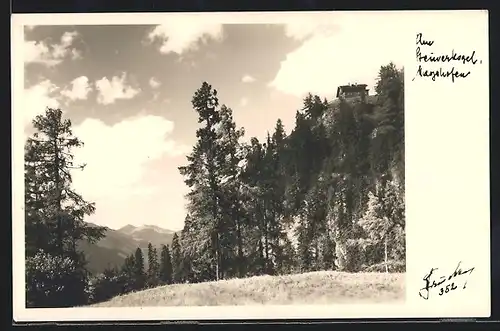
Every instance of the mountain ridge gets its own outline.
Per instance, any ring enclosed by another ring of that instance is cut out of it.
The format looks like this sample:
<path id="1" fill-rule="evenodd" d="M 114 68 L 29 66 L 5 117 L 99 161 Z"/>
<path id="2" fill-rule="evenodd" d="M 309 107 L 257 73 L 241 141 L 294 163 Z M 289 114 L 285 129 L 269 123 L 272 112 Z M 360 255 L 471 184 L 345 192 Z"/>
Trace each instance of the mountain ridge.
<path id="1" fill-rule="evenodd" d="M 134 226 L 129 224 L 121 228 L 115 229 L 105 226 L 106 230 L 104 238 L 93 244 L 83 241 L 79 243 L 79 247 L 85 255 L 88 262 L 87 267 L 91 273 L 96 274 L 103 272 L 107 268 L 118 267 L 122 266 L 126 257 L 135 252 L 138 247 L 142 249 L 144 254 L 147 254 L 147 249 L 149 242 L 158 249 L 162 244 L 170 245 L 174 234 L 179 232 L 153 225 Z M 96 227 L 97 225 L 89 222 L 88 225 Z"/>

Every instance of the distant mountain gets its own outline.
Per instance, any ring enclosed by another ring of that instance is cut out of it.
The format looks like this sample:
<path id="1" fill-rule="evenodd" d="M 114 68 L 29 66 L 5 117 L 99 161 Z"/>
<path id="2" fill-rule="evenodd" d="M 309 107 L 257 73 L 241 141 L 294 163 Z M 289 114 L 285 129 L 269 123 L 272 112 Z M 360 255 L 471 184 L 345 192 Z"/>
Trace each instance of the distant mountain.
<path id="1" fill-rule="evenodd" d="M 138 227 L 132 225 L 128 225 L 124 227 L 117 230 L 119 232 L 126 235 L 130 236 L 139 242 L 144 242 L 149 243 L 150 241 L 152 245 L 157 246 L 164 244 L 166 239 L 169 245 L 175 232 L 175 231 L 164 229 L 160 227 L 153 225 L 145 225 Z"/>
<path id="2" fill-rule="evenodd" d="M 138 227 L 132 225 L 128 225 L 117 230 L 107 228 L 105 237 L 95 244 L 90 244 L 86 242 L 80 242 L 80 248 L 85 253 L 88 263 L 88 268 L 93 274 L 102 272 L 105 268 L 114 266 L 121 267 L 126 257 L 135 251 L 139 247 L 144 250 L 145 260 L 147 259 L 147 248 L 149 243 L 158 248 L 163 244 L 170 245 L 175 231 L 164 229 L 160 227 L 152 225 L 146 225 Z"/>

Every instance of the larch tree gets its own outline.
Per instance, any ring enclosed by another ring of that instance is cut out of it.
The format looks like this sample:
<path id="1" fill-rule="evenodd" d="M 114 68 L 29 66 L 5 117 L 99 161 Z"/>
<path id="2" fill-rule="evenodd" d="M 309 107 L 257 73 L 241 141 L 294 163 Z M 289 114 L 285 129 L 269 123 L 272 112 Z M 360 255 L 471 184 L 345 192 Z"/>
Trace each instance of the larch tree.
<path id="1" fill-rule="evenodd" d="M 223 251 L 224 238 L 220 238 L 224 224 L 224 220 L 220 213 L 221 197 L 221 176 L 218 164 L 220 150 L 217 131 L 221 121 L 217 91 L 204 81 L 202 85 L 195 93 L 192 100 L 193 109 L 198 113 L 198 122 L 203 125 L 195 132 L 198 139 L 192 153 L 188 157 L 189 164 L 178 169 L 184 177 L 185 182 L 191 190 L 187 197 L 190 201 L 188 208 L 191 215 L 195 216 L 196 222 L 191 230 L 192 234 L 200 239 L 196 247 L 192 247 L 191 257 L 195 259 L 202 259 L 197 264 L 206 266 L 200 272 L 207 274 L 213 266 L 214 278 L 218 280 L 224 277 L 225 269 Z"/>
<path id="2" fill-rule="evenodd" d="M 85 222 L 84 218 L 95 211 L 95 204 L 88 202 L 72 188 L 72 171 L 83 170 L 85 165 L 77 165 L 73 163 L 74 155 L 72 150 L 83 146 L 83 142 L 73 135 L 71 127 L 71 120 L 63 118 L 63 112 L 59 109 L 46 108 L 45 114 L 37 116 L 33 121 L 33 126 L 36 131 L 33 136 L 28 138 L 25 145 L 25 199 L 26 245 L 27 265 L 43 255 L 49 260 L 71 267 L 72 272 L 68 274 L 64 284 L 51 284 L 47 281 L 40 281 L 46 286 L 53 286 L 52 290 L 47 288 L 40 290 L 50 296 L 54 291 L 61 295 L 62 305 L 71 305 L 80 304 L 85 301 L 85 289 L 88 273 L 85 267 L 86 263 L 85 257 L 78 247 L 80 241 L 94 243 L 105 236 L 105 227 L 92 226 Z M 44 273 L 28 274 L 29 282 L 37 289 L 37 277 Z M 31 269 L 31 265 L 28 270 L 37 270 L 38 266 Z M 55 270 L 51 272 L 66 272 L 62 270 Z"/>

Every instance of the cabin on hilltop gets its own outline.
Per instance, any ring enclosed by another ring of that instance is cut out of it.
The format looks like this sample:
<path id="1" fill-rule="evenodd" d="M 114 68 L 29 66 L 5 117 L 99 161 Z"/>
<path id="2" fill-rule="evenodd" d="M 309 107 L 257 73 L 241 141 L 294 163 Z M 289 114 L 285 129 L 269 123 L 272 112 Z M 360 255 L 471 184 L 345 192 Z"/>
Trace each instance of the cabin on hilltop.
<path id="1" fill-rule="evenodd" d="M 337 89 L 337 93 L 336 97 L 339 98 L 348 99 L 352 100 L 353 99 L 359 99 L 363 101 L 365 100 L 368 95 L 368 93 L 369 89 L 365 88 L 368 86 L 365 84 L 347 84 L 349 85 L 339 86 Z"/>

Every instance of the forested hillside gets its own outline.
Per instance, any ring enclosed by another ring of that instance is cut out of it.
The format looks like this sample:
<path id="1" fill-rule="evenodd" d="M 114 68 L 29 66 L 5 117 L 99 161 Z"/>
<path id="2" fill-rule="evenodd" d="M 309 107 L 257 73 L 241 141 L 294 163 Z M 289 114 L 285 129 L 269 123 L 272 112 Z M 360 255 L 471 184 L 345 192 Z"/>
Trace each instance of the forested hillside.
<path id="1" fill-rule="evenodd" d="M 26 290 L 28 307 L 57 307 L 81 305 L 106 300 L 117 295 L 159 285 L 186 282 L 194 283 L 206 281 L 262 275 L 278 275 L 322 270 L 400 272 L 405 270 L 404 147 L 404 84 L 403 71 L 390 64 L 379 69 L 375 95 L 365 101 L 337 100 L 332 102 L 315 95 L 308 95 L 296 115 L 295 127 L 285 130 L 280 119 L 264 141 L 253 138 L 243 143 L 244 129 L 235 123 L 232 109 L 218 100 L 217 91 L 206 82 L 193 94 L 192 105 L 199 118 L 199 128 L 196 133 L 197 141 L 180 172 L 189 188 L 187 213 L 184 227 L 180 234 L 174 233 L 170 245 L 160 237 L 151 237 L 145 255 L 139 246 L 126 257 L 121 267 L 108 269 L 96 277 L 89 273 L 88 260 L 78 243 L 84 241 L 91 245 L 102 241 L 106 236 L 106 228 L 89 224 L 84 219 L 95 212 L 95 206 L 72 189 L 71 171 L 85 166 L 73 164 L 72 150 L 81 146 L 82 142 L 72 134 L 71 121 L 63 118 L 61 110 L 48 108 L 44 115 L 37 116 L 33 122 L 36 133 L 25 142 Z M 124 231 L 135 230 L 128 227 Z"/>
<path id="2" fill-rule="evenodd" d="M 264 141 L 252 137 L 250 145 L 240 142 L 245 131 L 234 122 L 231 108 L 219 103 L 216 90 L 205 82 L 192 98 L 193 107 L 199 116 L 198 140 L 185 166 L 179 169 L 190 189 L 188 213 L 181 236 L 182 264 L 182 279 L 193 282 L 263 274 L 276 274 L 336 269 L 344 271 L 403 269 L 405 264 L 404 175 L 404 85 L 403 72 L 391 64 L 381 67 L 376 88 L 377 97 L 373 103 L 342 101 L 331 104 L 317 96 L 309 95 L 304 99 L 303 108 L 296 112 L 295 127 L 287 135 L 280 119 Z"/>

